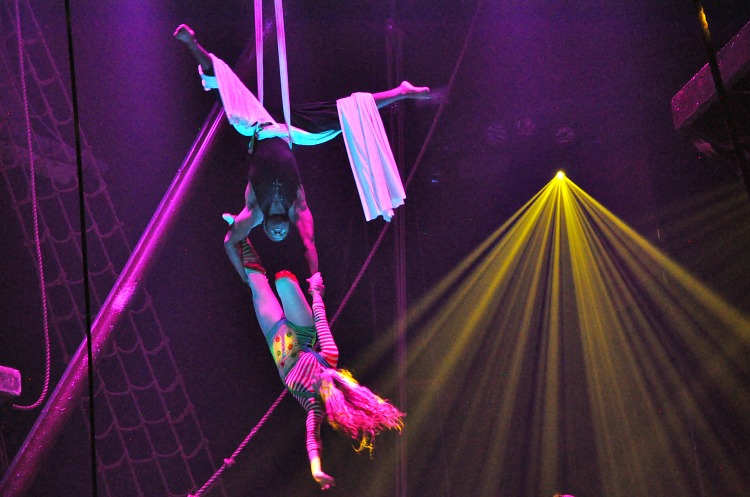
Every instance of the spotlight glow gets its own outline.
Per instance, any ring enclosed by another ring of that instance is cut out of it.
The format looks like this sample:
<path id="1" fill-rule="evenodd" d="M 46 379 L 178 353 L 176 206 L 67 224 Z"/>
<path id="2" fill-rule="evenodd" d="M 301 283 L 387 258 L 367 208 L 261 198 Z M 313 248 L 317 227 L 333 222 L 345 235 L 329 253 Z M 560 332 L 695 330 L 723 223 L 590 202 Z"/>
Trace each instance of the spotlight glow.
<path id="1" fill-rule="evenodd" d="M 409 473 L 410 485 L 446 495 L 553 495 L 563 482 L 585 482 L 585 494 L 614 496 L 688 494 L 708 483 L 722 496 L 746 493 L 750 458 L 737 436 L 750 430 L 750 367 L 750 318 L 725 302 L 569 180 L 552 180 L 409 311 L 409 402 L 405 433 L 410 439 Z M 380 368 L 389 344 L 377 343 L 381 349 L 361 363 L 365 368 Z M 393 376 L 385 390 L 394 390 L 397 380 Z M 443 477 L 435 482 L 436 463 Z"/>
<path id="2" fill-rule="evenodd" d="M 563 180 L 566 176 L 564 172 L 564 171 L 561 170 L 556 173 L 556 179 L 559 180 Z"/>

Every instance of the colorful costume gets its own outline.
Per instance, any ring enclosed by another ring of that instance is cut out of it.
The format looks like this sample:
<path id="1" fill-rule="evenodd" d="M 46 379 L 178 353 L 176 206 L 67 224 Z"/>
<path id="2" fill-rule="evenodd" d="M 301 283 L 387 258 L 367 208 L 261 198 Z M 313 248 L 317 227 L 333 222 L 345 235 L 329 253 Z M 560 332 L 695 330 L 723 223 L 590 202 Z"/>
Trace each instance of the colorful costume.
<path id="1" fill-rule="evenodd" d="M 320 471 L 320 456 L 322 449 L 320 426 L 325 416 L 332 427 L 359 441 L 359 450 L 366 448 L 372 451 L 374 438 L 382 431 L 391 429 L 402 430 L 404 414 L 392 405 L 358 383 L 345 371 L 336 369 L 339 357 L 326 317 L 322 294 L 324 289 L 321 274 L 317 272 L 308 280 L 312 297 L 311 309 L 293 274 L 284 270 L 276 275 L 276 287 L 282 306 L 277 300 L 268 283 L 265 270 L 251 244 L 246 240 L 240 243 L 243 264 L 253 296 L 253 302 L 258 320 L 282 381 L 285 386 L 306 410 L 306 446 L 313 474 L 317 481 L 328 482 L 330 477 Z M 312 326 L 299 326 L 288 320 L 289 315 L 306 324 L 312 322 Z"/>
<path id="2" fill-rule="evenodd" d="M 401 430 L 404 414 L 355 380 L 348 372 L 336 369 L 338 362 L 338 350 L 330 331 L 320 288 L 313 287 L 313 303 L 312 307 L 314 327 L 299 327 L 282 318 L 264 334 L 282 380 L 286 387 L 307 411 L 306 428 L 306 446 L 309 454 L 319 454 L 323 451 L 319 431 L 322 420 L 325 416 L 332 427 L 359 441 L 359 450 L 374 448 L 373 440 L 380 432 L 390 429 Z M 296 285 L 296 278 L 290 273 L 280 273 L 276 278 L 289 277 Z M 319 352 L 314 349 L 316 337 L 319 341 Z"/>
<path id="3" fill-rule="evenodd" d="M 308 452 L 314 449 L 322 451 L 319 428 L 325 414 L 325 409 L 315 387 L 320 373 L 327 368 L 336 368 L 338 361 L 338 350 L 330 331 L 326 317 L 324 303 L 320 300 L 314 301 L 312 307 L 315 327 L 300 327 L 283 319 L 269 330 L 265 337 L 283 383 L 308 413 L 306 424 L 307 428 L 306 444 Z M 313 350 L 317 339 L 321 351 Z"/>

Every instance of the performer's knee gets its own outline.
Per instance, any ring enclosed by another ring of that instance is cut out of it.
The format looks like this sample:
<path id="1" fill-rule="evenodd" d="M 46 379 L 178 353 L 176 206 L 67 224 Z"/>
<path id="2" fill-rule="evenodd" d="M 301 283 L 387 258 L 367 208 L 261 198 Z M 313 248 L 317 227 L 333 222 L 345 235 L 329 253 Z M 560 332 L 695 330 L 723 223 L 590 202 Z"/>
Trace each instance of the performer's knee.
<path id="1" fill-rule="evenodd" d="M 286 294 L 291 291 L 292 293 L 297 291 L 301 291 L 300 288 L 299 283 L 295 275 L 291 272 L 286 270 L 282 270 L 275 274 L 275 285 L 279 295 Z"/>
<path id="2" fill-rule="evenodd" d="M 298 284 L 298 281 L 295 275 L 291 272 L 287 270 L 281 270 L 274 275 L 278 285 L 279 280 L 285 279 L 289 279 L 291 280 L 296 284 Z"/>

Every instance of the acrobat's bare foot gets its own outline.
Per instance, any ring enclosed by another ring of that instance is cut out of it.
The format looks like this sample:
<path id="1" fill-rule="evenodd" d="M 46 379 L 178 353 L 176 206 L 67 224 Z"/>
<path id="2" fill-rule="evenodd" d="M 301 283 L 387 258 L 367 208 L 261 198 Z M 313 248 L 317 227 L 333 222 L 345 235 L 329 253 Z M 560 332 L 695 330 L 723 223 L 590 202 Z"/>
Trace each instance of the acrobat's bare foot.
<path id="1" fill-rule="evenodd" d="M 173 34 L 174 38 L 184 43 L 195 43 L 195 34 L 193 30 L 189 26 L 185 24 L 180 24 L 176 29 Z"/>
<path id="2" fill-rule="evenodd" d="M 403 81 L 400 85 L 399 88 L 402 94 L 405 98 L 420 99 L 427 99 L 431 97 L 429 87 L 417 87 L 407 81 Z"/>
<path id="3" fill-rule="evenodd" d="M 313 476 L 316 482 L 321 486 L 321 490 L 326 490 L 330 488 L 335 485 L 335 481 L 332 477 L 321 471 L 319 471 L 315 473 L 314 472 Z"/>

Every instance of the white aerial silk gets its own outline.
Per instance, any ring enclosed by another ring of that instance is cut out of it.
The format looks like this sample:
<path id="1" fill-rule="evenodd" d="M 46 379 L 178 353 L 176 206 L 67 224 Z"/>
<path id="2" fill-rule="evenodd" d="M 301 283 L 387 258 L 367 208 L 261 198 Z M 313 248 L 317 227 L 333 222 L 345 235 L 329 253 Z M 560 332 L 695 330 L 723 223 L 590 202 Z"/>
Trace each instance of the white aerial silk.
<path id="1" fill-rule="evenodd" d="M 380 216 L 389 222 L 393 215 L 393 209 L 403 204 L 406 197 L 397 166 L 390 147 L 381 118 L 373 97 L 371 93 L 355 93 L 351 96 L 337 100 L 337 108 L 342 130 L 330 130 L 319 133 L 313 133 L 291 126 L 292 142 L 299 145 L 316 145 L 328 141 L 342 133 L 366 220 L 370 221 Z M 215 76 L 204 75 L 199 65 L 203 86 L 206 91 L 218 89 L 229 122 L 244 136 L 253 136 L 257 131 L 257 139 L 280 138 L 288 141 L 290 132 L 286 125 L 277 123 L 256 97 L 242 82 L 225 62 L 211 54 Z"/>
<path id="2" fill-rule="evenodd" d="M 393 215 L 393 209 L 403 204 L 406 195 L 392 151 L 377 107 L 371 93 L 355 93 L 351 96 L 339 99 L 337 103 L 342 130 L 352 170 L 367 222 L 380 216 L 389 222 Z"/>
<path id="3" fill-rule="evenodd" d="M 204 75 L 199 65 L 203 86 L 206 91 L 218 89 L 228 121 L 241 134 L 245 136 L 252 136 L 257 132 L 257 138 L 262 139 L 278 137 L 289 141 L 289 131 L 286 125 L 277 123 L 256 97 L 244 84 L 224 61 L 210 53 L 215 76 Z M 340 130 L 331 130 L 321 133 L 311 133 L 292 126 L 291 134 L 293 143 L 304 145 L 316 145 L 330 140 L 339 134 Z"/>

